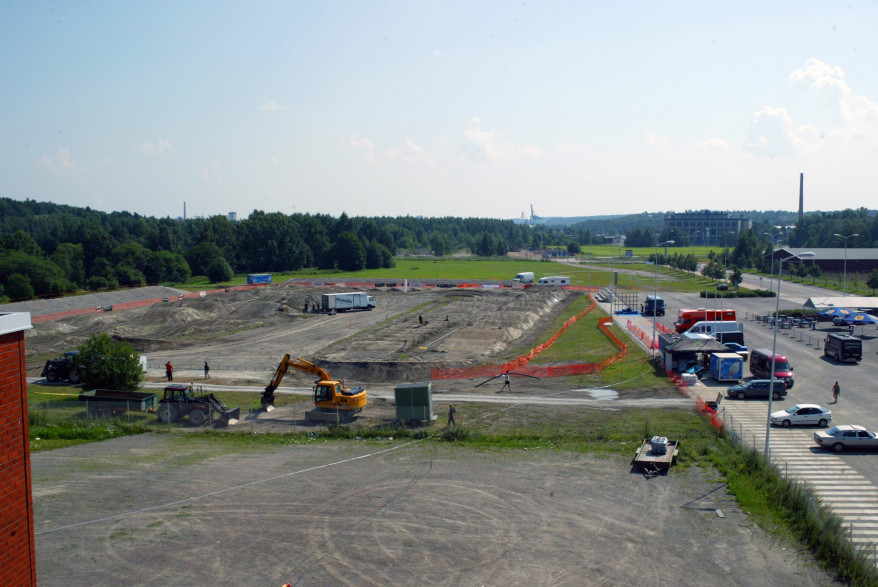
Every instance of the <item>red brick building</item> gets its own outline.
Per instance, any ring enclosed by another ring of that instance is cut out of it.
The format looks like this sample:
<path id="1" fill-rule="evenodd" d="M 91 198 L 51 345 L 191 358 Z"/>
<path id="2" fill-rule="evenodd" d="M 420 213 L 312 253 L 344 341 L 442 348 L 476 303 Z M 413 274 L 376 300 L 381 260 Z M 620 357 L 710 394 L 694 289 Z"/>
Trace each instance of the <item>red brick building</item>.
<path id="1" fill-rule="evenodd" d="M 24 332 L 32 327 L 29 313 L 0 313 L 0 585 L 36 585 L 35 543 L 33 521 L 26 386 Z"/>

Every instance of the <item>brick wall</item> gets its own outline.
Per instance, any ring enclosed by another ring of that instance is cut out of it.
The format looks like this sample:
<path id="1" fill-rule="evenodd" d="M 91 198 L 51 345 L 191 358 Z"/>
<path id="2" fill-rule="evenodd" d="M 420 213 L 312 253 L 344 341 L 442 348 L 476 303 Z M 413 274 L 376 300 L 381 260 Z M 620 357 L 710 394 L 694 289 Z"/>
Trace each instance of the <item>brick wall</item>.
<path id="1" fill-rule="evenodd" d="M 34 538 L 26 390 L 24 333 L 20 331 L 0 335 L 0 585 L 36 585 L 35 545 Z"/>

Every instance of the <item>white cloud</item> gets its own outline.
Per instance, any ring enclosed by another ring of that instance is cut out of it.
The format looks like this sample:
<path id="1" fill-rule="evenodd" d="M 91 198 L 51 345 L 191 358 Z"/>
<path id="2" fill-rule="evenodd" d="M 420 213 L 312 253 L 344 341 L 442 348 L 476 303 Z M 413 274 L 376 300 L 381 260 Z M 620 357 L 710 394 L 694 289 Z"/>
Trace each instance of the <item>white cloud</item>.
<path id="1" fill-rule="evenodd" d="M 220 172 L 220 166 L 216 161 L 209 164 L 198 166 L 197 170 L 202 180 L 207 183 L 222 183 L 223 178 Z"/>
<path id="2" fill-rule="evenodd" d="M 57 158 L 45 157 L 38 158 L 35 163 L 37 168 L 58 171 L 66 170 L 71 171 L 76 169 L 77 165 L 77 161 L 71 158 L 70 148 L 59 148 L 57 151 Z"/>
<path id="3" fill-rule="evenodd" d="M 264 104 L 260 108 L 260 110 L 265 111 L 279 111 L 286 110 L 286 106 L 274 100 L 270 100 L 270 101 Z"/>
<path id="4" fill-rule="evenodd" d="M 501 133 L 497 131 L 488 131 L 481 128 L 481 121 L 477 116 L 468 120 L 468 126 L 463 132 L 464 139 L 467 144 L 475 148 L 477 158 L 486 158 L 493 161 L 506 160 L 517 160 L 523 156 L 540 157 L 543 153 L 539 148 L 525 144 L 519 145 L 501 138 Z"/>
<path id="5" fill-rule="evenodd" d="M 148 141 L 143 143 L 135 148 L 136 151 L 151 157 L 162 156 L 167 152 L 171 152 L 175 150 L 174 146 L 169 142 L 162 139 L 158 139 L 155 144 Z"/>
<path id="6" fill-rule="evenodd" d="M 714 137 L 700 142 L 697 146 L 702 149 L 713 150 L 728 150 L 730 147 L 729 143 L 722 139 L 717 137 Z"/>
<path id="7" fill-rule="evenodd" d="M 754 114 L 745 141 L 745 148 L 756 154 L 769 157 L 793 155 L 796 149 L 804 145 L 804 141 L 798 136 L 793 126 L 792 119 L 786 109 L 766 106 Z"/>
<path id="8" fill-rule="evenodd" d="M 845 75 L 843 71 L 840 67 L 833 67 L 815 58 L 809 58 L 805 66 L 793 72 L 790 77 L 792 80 L 811 84 L 811 88 L 819 92 L 844 96 L 848 96 L 852 94 L 852 90 L 845 81 Z"/>
<path id="9" fill-rule="evenodd" d="M 271 156 L 266 159 L 258 159 L 249 165 L 249 169 L 271 168 L 275 168 L 279 167 L 279 160 L 277 156 Z"/>
<path id="10" fill-rule="evenodd" d="M 654 134 L 648 131 L 645 136 L 646 143 L 649 145 L 658 146 L 665 146 L 670 144 L 670 141 L 665 137 L 660 136 Z"/>
<path id="11" fill-rule="evenodd" d="M 357 150 L 366 152 L 369 158 L 374 157 L 374 146 L 372 141 L 366 137 L 362 137 L 355 133 L 341 137 L 341 142 L 344 149 L 350 151 L 357 151 Z"/>
<path id="12" fill-rule="evenodd" d="M 388 149 L 387 155 L 392 159 L 397 159 L 409 162 L 413 162 L 421 160 L 430 159 L 426 151 L 412 141 L 407 139 L 403 147 L 399 148 L 394 148 Z"/>

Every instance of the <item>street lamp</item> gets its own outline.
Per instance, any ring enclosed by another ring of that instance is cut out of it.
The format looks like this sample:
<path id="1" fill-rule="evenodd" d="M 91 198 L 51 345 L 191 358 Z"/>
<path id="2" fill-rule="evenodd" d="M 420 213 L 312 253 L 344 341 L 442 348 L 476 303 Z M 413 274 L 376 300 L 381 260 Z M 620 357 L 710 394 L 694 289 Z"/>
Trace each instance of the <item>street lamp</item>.
<path id="1" fill-rule="evenodd" d="M 675 240 L 670 240 L 660 243 L 656 243 L 655 247 L 654 268 L 654 289 L 653 312 L 653 332 L 652 337 L 653 357 L 655 358 L 657 349 L 656 336 L 657 306 L 657 278 L 658 252 L 658 246 L 662 245 L 666 246 L 675 244 Z"/>
<path id="2" fill-rule="evenodd" d="M 774 326 L 771 367 L 770 374 L 770 381 L 768 401 L 768 413 L 766 425 L 765 456 L 770 460 L 770 435 L 772 404 L 774 392 L 774 386 L 776 379 L 775 371 L 776 359 L 776 350 L 777 334 L 779 326 L 779 311 L 780 291 L 782 280 L 782 266 L 783 262 L 796 258 L 815 257 L 815 252 L 801 252 L 801 253 L 784 258 L 778 261 L 779 269 L 779 274 L 776 304 L 776 311 L 774 317 Z"/>
<path id="3" fill-rule="evenodd" d="M 856 233 L 851 235 L 846 236 L 836 233 L 832 236 L 841 237 L 844 241 L 844 260 L 843 285 L 843 297 L 846 297 L 846 259 L 847 243 L 847 239 L 850 238 L 860 236 Z"/>

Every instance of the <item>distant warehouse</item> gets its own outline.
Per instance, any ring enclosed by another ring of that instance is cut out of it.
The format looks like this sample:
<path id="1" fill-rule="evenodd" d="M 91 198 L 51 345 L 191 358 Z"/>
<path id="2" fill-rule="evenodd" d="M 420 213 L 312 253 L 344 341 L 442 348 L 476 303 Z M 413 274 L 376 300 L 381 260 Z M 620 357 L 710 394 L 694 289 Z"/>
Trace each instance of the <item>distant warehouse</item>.
<path id="1" fill-rule="evenodd" d="M 707 210 L 700 211 L 689 211 L 682 213 L 668 213 L 664 219 L 664 229 L 667 230 L 672 228 L 688 236 L 689 242 L 694 245 L 721 246 L 728 244 L 733 246 L 737 238 L 737 234 L 743 230 L 752 229 L 752 220 L 724 212 L 715 212 Z"/>
<path id="2" fill-rule="evenodd" d="M 856 273 L 870 273 L 874 269 L 878 268 L 878 248 L 849 248 L 845 251 L 844 247 L 836 248 L 794 248 L 784 247 L 774 251 L 773 256 L 776 262 L 804 252 L 813 252 L 814 256 L 803 260 L 797 259 L 791 259 L 785 263 L 785 271 L 790 264 L 802 262 L 806 265 L 816 264 L 824 272 L 841 273 L 845 271 L 850 275 Z M 766 255 L 767 265 L 771 260 L 771 256 Z"/>

